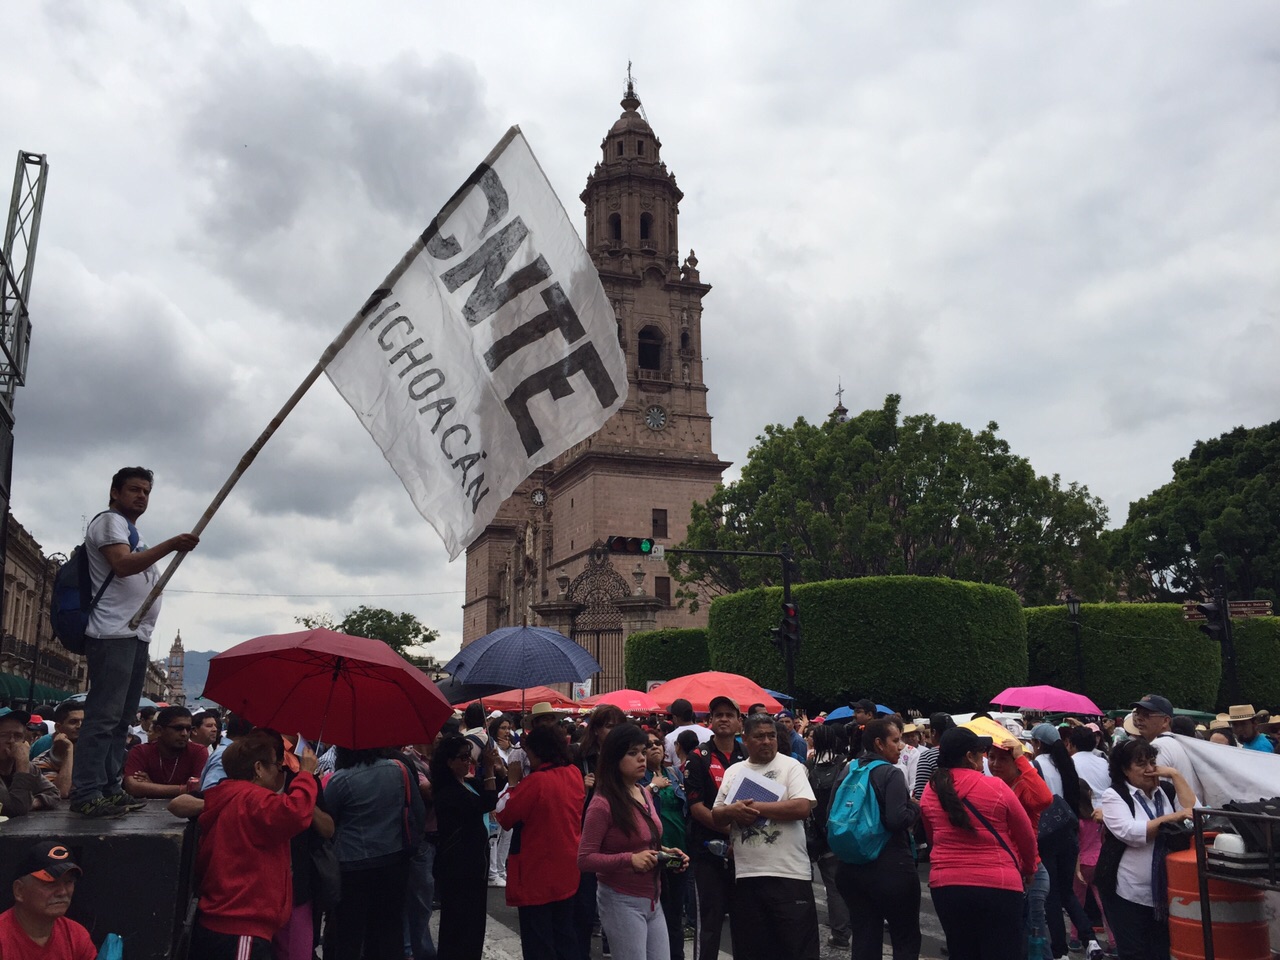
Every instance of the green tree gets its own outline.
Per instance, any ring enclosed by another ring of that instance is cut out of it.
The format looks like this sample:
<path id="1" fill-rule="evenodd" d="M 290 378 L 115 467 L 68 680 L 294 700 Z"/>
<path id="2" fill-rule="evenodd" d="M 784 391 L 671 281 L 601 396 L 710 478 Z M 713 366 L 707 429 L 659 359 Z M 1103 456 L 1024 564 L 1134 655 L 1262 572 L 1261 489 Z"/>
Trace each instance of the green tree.
<path id="1" fill-rule="evenodd" d="M 1110 537 L 1119 585 L 1129 598 L 1171 601 L 1201 597 L 1213 591 L 1213 558 L 1220 553 L 1225 556 L 1228 593 L 1234 599 L 1276 599 L 1280 589 L 1280 425 L 1279 421 L 1255 428 L 1239 427 L 1215 439 L 1196 442 L 1189 456 L 1173 464 L 1173 480 L 1130 506 L 1127 524 Z"/>
<path id="2" fill-rule="evenodd" d="M 398 653 L 411 659 L 409 648 L 432 642 L 439 638 L 439 632 L 422 624 L 413 614 L 405 612 L 398 613 L 382 608 L 374 608 L 362 605 L 345 614 L 342 620 L 335 623 L 330 615 L 324 612 L 295 617 L 295 621 L 309 629 L 324 628 L 355 636 L 381 640 L 386 643 Z"/>
<path id="3" fill-rule="evenodd" d="M 882 409 L 867 411 L 842 423 L 833 418 L 818 426 L 799 418 L 793 426 L 770 425 L 750 452 L 740 480 L 718 489 L 706 504 L 693 504 L 685 548 L 778 551 L 789 542 L 795 553 L 801 582 L 883 575 L 937 576 L 1007 586 L 1027 604 L 1054 602 L 1066 588 L 1088 598 L 1101 598 L 1109 574 L 1099 536 L 1107 519 L 1105 506 L 1080 485 L 1037 475 L 1027 459 L 1014 455 L 993 421 L 978 433 L 924 414 L 900 418 L 898 395 L 889 395 Z M 681 599 L 695 603 L 713 596 L 780 582 L 781 568 L 776 560 L 670 555 L 671 574 L 682 583 Z"/>

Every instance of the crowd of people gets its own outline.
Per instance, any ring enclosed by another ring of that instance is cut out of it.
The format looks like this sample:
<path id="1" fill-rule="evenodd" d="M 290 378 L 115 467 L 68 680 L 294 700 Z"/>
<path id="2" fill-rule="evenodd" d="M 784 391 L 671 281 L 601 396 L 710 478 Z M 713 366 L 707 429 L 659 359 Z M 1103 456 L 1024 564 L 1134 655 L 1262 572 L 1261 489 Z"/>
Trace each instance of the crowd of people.
<path id="1" fill-rule="evenodd" d="M 596 936 L 605 955 L 624 960 L 716 957 L 727 917 L 733 957 L 816 959 L 821 945 L 813 882 L 826 886 L 831 946 L 848 948 L 853 960 L 879 959 L 886 931 L 896 960 L 912 960 L 922 949 L 920 863 L 928 863 L 928 890 L 952 960 L 1053 960 L 1079 950 L 1089 957 L 1167 958 L 1169 945 L 1160 875 L 1151 868 L 1167 823 L 1185 822 L 1198 801 L 1189 753 L 1173 733 L 1182 725 L 1167 698 L 1140 698 L 1122 724 L 1071 717 L 1024 726 L 1007 718 L 986 737 L 944 713 L 912 720 L 858 700 L 847 724 L 714 698 L 702 719 L 681 699 L 666 714 L 631 717 L 608 705 L 575 719 L 542 702 L 520 717 L 470 705 L 430 743 L 366 750 L 313 747 L 214 710 L 194 714 L 180 706 L 144 710 L 130 730 L 123 761 L 121 817 L 153 800 L 199 823 L 198 906 L 189 955 L 196 960 L 247 957 L 310 960 L 322 945 L 326 957 L 479 959 L 485 940 L 489 887 L 500 887 L 517 913 L 524 957 L 588 960 Z M 8 816 L 53 809 L 70 794 L 84 705 L 72 701 L 48 710 L 53 723 L 12 707 L 0 709 L 0 802 Z M 80 872 L 55 837 L 34 849 L 14 888 L 15 907 L 0 917 L 0 956 L 26 956 L 19 948 L 55 936 L 78 958 L 88 938 L 61 922 Z M 1225 718 L 1240 748 L 1270 753 L 1275 725 L 1251 707 L 1237 706 Z M 836 833 L 861 826 L 856 789 L 861 784 L 878 832 L 873 852 L 850 855 Z M 1222 728 L 1195 730 L 1185 735 L 1221 740 Z M 438 943 L 428 922 L 439 911 Z"/>

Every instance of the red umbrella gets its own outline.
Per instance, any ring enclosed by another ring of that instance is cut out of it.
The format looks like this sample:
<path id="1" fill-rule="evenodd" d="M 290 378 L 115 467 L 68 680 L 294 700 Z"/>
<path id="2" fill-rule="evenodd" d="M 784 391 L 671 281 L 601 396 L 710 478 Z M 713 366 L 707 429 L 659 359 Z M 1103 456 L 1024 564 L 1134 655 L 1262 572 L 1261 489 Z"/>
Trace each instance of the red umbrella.
<path id="1" fill-rule="evenodd" d="M 709 701 L 718 696 L 726 696 L 736 701 L 740 709 L 745 710 L 754 703 L 761 703 L 771 712 L 776 713 L 783 709 L 781 704 L 762 687 L 745 677 L 729 673 L 709 671 L 670 680 L 651 690 L 650 695 L 664 709 L 668 709 L 673 701 L 680 698 L 688 700 L 695 712 L 709 712 Z"/>
<path id="2" fill-rule="evenodd" d="M 621 689 L 593 697 L 584 698 L 576 703 L 581 706 L 592 707 L 604 704 L 610 704 L 618 707 L 626 714 L 645 714 L 662 711 L 664 709 L 653 696 L 645 692 L 631 689 Z"/>
<path id="3" fill-rule="evenodd" d="M 259 726 L 357 749 L 430 742 L 454 710 L 432 682 L 421 672 L 382 641 L 355 637 L 320 628 L 294 633 L 264 636 L 237 645 L 212 658 L 203 695 Z"/>
<path id="4" fill-rule="evenodd" d="M 1086 696 L 1057 688 L 1049 685 L 1007 688 L 991 699 L 991 704 L 1055 713 L 1059 712 L 1101 716 L 1103 712 Z"/>
<path id="5" fill-rule="evenodd" d="M 520 689 L 509 690 L 481 697 L 471 702 L 480 702 L 489 710 L 495 709 L 505 711 L 523 711 L 528 707 L 540 702 L 549 702 L 553 707 L 564 708 L 576 706 L 577 702 L 552 688 L 543 685 Z"/>

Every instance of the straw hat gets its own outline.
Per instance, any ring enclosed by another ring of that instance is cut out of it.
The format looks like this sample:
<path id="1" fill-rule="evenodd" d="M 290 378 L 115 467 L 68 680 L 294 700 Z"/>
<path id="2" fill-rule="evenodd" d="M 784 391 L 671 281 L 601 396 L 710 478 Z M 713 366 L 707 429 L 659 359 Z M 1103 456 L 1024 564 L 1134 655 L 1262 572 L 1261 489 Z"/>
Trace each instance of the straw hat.
<path id="1" fill-rule="evenodd" d="M 1219 714 L 1216 718 L 1209 723 L 1208 727 L 1211 732 L 1221 730 L 1226 730 L 1230 729 L 1230 724 L 1225 714 Z"/>
<path id="2" fill-rule="evenodd" d="M 1135 720 L 1134 713 L 1132 711 L 1126 715 L 1123 721 L 1123 728 L 1128 735 L 1135 737 L 1140 735 Z"/>
<path id="3" fill-rule="evenodd" d="M 1243 704 L 1230 706 L 1227 718 L 1231 723 L 1246 721 L 1253 721 L 1258 719 L 1258 711 L 1255 710 L 1252 704 Z"/>

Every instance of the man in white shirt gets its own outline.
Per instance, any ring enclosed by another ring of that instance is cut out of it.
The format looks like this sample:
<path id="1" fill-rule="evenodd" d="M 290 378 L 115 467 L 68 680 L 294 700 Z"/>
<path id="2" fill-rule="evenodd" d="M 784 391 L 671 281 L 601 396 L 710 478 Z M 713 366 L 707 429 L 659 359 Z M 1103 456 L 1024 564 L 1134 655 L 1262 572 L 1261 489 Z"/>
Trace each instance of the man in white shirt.
<path id="1" fill-rule="evenodd" d="M 712 730 L 707 726 L 697 725 L 694 721 L 694 712 L 690 701 L 684 698 L 678 698 L 672 702 L 670 712 L 676 725 L 675 729 L 666 735 L 664 739 L 667 763 L 672 766 L 678 766 L 679 760 L 675 749 L 676 739 L 683 730 L 693 730 L 698 737 L 699 743 L 704 743 L 712 737 Z"/>
<path id="2" fill-rule="evenodd" d="M 119 470 L 111 480 L 109 509 L 94 517 L 87 527 L 85 545 L 93 594 L 102 593 L 90 616 L 86 632 L 85 650 L 90 688 L 85 704 L 85 716 L 76 749 L 71 800 L 72 811 L 91 818 L 113 817 L 143 804 L 124 794 L 122 780 L 127 735 L 135 716 L 149 661 L 149 644 L 160 606 L 158 599 L 135 629 L 129 625 L 160 576 L 154 565 L 171 553 L 193 550 L 199 541 L 193 533 L 180 534 L 149 548 L 133 524 L 148 508 L 153 472 L 137 466 Z"/>
<path id="3" fill-rule="evenodd" d="M 730 915 L 735 950 L 743 953 L 737 960 L 818 960 L 820 948 L 810 860 L 807 855 L 803 823 L 810 814 L 816 799 L 803 764 L 778 750 L 777 725 L 766 713 L 746 718 L 743 737 L 748 759 L 726 769 L 711 815 L 717 826 L 730 827 L 735 869 L 733 905 Z M 776 794 L 777 800 L 736 799 L 755 782 L 761 795 Z"/>
<path id="4" fill-rule="evenodd" d="M 1131 704 L 1134 710 L 1134 721 L 1141 737 L 1154 745 L 1158 754 L 1160 766 L 1174 768 L 1182 774 L 1196 797 L 1206 796 L 1204 786 L 1195 769 L 1194 763 L 1176 736 L 1171 731 L 1173 708 L 1171 702 L 1163 696 L 1149 694 Z"/>

